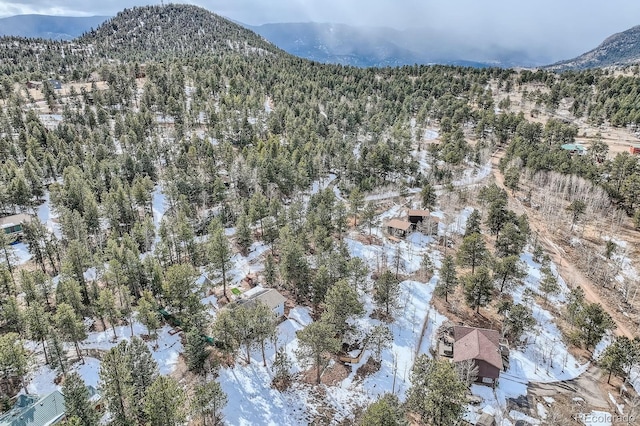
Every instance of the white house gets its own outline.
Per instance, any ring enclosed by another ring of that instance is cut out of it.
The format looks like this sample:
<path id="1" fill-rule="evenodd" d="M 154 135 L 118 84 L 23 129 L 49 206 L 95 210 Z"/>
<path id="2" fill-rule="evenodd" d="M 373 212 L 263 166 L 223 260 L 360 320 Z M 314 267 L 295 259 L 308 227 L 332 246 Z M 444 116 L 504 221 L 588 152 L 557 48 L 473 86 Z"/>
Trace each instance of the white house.
<path id="1" fill-rule="evenodd" d="M 274 289 L 266 289 L 260 286 L 257 286 L 242 294 L 242 299 L 238 300 L 238 304 L 246 304 L 250 305 L 260 301 L 270 308 L 274 314 L 276 318 L 280 318 L 284 316 L 284 310 L 286 298 Z"/>

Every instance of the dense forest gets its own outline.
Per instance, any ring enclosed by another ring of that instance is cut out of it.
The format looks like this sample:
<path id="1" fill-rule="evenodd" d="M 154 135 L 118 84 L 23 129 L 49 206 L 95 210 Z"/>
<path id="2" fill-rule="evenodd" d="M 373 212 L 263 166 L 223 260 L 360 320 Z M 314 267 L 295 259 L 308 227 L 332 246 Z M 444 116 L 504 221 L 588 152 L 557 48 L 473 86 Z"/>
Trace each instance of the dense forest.
<path id="1" fill-rule="evenodd" d="M 269 245 L 264 275 L 269 285 L 279 285 L 326 320 L 302 337 L 311 340 L 329 323 L 334 333 L 346 334 L 345 319 L 360 310 L 355 302 L 344 312 L 334 312 L 327 300 L 349 300 L 351 285 L 367 274 L 359 260 L 349 256 L 342 239 L 352 215 L 370 227 L 375 215 L 363 194 L 390 188 L 422 191 L 425 207 L 433 203 L 430 187 L 450 184 L 468 164 L 482 164 L 495 149 L 506 150 L 501 164 L 507 186 L 516 189 L 523 174 L 547 171 L 584 178 L 606 191 L 610 202 L 624 209 L 640 225 L 640 166 L 637 158 L 626 153 L 611 157 L 605 143 L 595 140 L 585 156 L 570 155 L 561 145 L 574 142 L 579 130 L 570 122 L 554 118 L 543 125 L 494 102 L 496 93 L 509 94 L 535 85 L 523 98 L 539 110 L 554 111 L 563 102 L 570 102 L 573 117 L 635 130 L 640 123 L 640 78 L 634 68 L 621 75 L 604 69 L 561 73 L 436 66 L 367 69 L 320 64 L 289 56 L 247 30 L 194 6 L 170 6 L 127 9 L 91 33 L 71 42 L 0 38 L 0 214 L 36 213 L 46 203 L 59 217 L 55 226 L 34 220 L 26 224 L 23 238 L 32 256 L 33 268 L 18 267 L 9 238 L 0 232 L 0 321 L 7 336 L 27 338 L 42 344 L 49 362 L 65 375 L 68 361 L 60 349 L 62 342 L 77 345 L 87 336 L 82 318 L 94 318 L 103 325 L 131 324 L 134 315 L 152 331 L 160 327 L 159 307 L 165 307 L 184 319 L 188 366 L 204 377 L 215 368 L 205 363 L 203 336 L 215 331 L 225 351 L 235 352 L 267 340 L 274 331 L 266 313 L 231 311 L 210 324 L 194 283 L 202 266 L 226 288 L 233 253 L 248 253 L 257 239 Z M 105 390 L 113 424 L 177 424 L 186 415 L 178 413 L 182 398 L 161 390 L 180 386 L 141 361 L 150 356 L 138 339 L 111 349 L 103 358 Z M 487 226 L 499 242 L 497 249 L 504 273 L 503 287 L 511 279 L 509 262 L 520 253 L 528 234 L 526 219 L 505 210 L 506 194 L 489 187 L 484 195 L 498 216 Z M 216 423 L 226 399 L 214 381 L 205 381 L 194 389 L 193 412 Z M 413 151 L 413 143 L 431 126 L 439 127 L 441 143 L 424 147 L 434 167 L 423 171 Z M 23 379 L 26 366 L 4 355 L 15 347 L 0 344 L 3 374 Z M 69 374 L 64 382 L 70 396 L 78 393 L 77 424 L 98 424 L 82 409 L 83 391 L 72 388 L 79 378 Z M 468 282 L 470 303 L 478 310 L 486 301 L 473 293 L 488 270 L 484 265 Z M 154 200 L 161 192 L 169 208 L 159 224 L 154 219 Z M 155 421 L 157 407 L 174 407 L 175 423 Z M 309 189 L 332 176 L 336 187 L 313 192 Z M 251 336 L 239 336 L 238 323 L 250 328 L 267 324 Z M 27 89 L 27 81 L 42 82 L 40 92 Z M 385 282 L 393 294 L 394 277 L 386 275 Z M 458 263 L 474 268 L 462 254 Z M 66 92 L 53 87 L 59 81 Z M 235 228 L 232 240 L 225 232 Z"/>

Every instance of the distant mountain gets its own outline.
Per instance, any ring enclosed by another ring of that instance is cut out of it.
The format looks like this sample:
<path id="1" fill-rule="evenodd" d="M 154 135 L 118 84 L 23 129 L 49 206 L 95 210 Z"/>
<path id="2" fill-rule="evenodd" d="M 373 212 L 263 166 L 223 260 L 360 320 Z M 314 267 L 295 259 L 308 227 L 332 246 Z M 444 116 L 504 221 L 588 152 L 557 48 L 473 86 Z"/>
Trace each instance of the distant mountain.
<path id="1" fill-rule="evenodd" d="M 433 63 L 479 67 L 494 66 L 510 67 L 515 66 L 534 66 L 543 64 L 544 60 L 530 58 L 525 52 L 507 50 L 497 46 L 473 46 L 469 40 L 451 39 L 449 35 L 423 29 L 396 30 L 391 28 L 377 27 L 359 27 L 340 24 L 312 23 L 277 23 L 254 26 L 244 25 L 282 49 L 294 55 L 322 62 L 358 66 L 395 66 Z"/>
<path id="2" fill-rule="evenodd" d="M 555 63 L 545 68 L 555 70 L 585 69 L 592 68 L 599 68 L 613 66 L 619 66 L 635 64 L 640 64 L 640 26 L 635 26 L 623 32 L 617 33 L 607 38 L 596 48 L 575 58 Z"/>
<path id="3" fill-rule="evenodd" d="M 70 40 L 77 37 L 90 30 L 97 27 L 110 17 L 105 16 L 75 17 L 40 15 L 31 14 L 33 15 L 20 15 L 4 18 L 0 18 L 0 36 L 14 36 L 32 38 L 42 38 L 56 40 Z"/>
<path id="4" fill-rule="evenodd" d="M 253 32 L 203 8 L 185 4 L 171 4 L 164 6 L 145 6 L 126 9 L 94 30 L 75 40 L 79 44 L 91 44 L 97 53 L 106 57 L 141 60 L 150 58 L 157 59 L 167 56 L 187 57 L 200 55 L 204 53 L 240 52 L 248 54 L 260 54 L 282 52 L 276 47 Z"/>

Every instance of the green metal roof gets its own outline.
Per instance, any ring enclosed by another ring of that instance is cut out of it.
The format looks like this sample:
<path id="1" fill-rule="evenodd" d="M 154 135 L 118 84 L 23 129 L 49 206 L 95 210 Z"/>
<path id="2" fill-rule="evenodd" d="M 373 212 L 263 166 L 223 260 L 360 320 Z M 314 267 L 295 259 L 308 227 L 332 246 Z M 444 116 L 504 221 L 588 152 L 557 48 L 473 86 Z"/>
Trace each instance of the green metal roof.
<path id="1" fill-rule="evenodd" d="M 0 416 L 0 426 L 47 426 L 57 424 L 64 418 L 65 412 L 65 403 L 63 394 L 57 390 L 41 398 L 35 395 L 20 395 L 14 407 L 9 411 Z"/>
<path id="2" fill-rule="evenodd" d="M 586 149 L 584 146 L 576 144 L 564 144 L 560 146 L 562 149 L 570 151 L 586 151 Z"/>

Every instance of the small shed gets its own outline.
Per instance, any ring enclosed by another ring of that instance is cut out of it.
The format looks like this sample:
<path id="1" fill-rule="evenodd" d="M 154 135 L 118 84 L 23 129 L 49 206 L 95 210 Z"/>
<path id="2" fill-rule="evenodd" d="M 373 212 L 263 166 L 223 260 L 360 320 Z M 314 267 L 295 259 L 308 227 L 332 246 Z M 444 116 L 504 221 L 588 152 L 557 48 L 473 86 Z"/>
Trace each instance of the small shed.
<path id="1" fill-rule="evenodd" d="M 637 145 L 631 145 L 629 149 L 629 152 L 633 155 L 639 155 L 640 153 L 640 144 L 635 144 Z"/>
<path id="2" fill-rule="evenodd" d="M 428 210 L 410 209 L 408 212 L 408 219 L 411 224 L 415 227 L 416 224 L 421 223 L 430 216 L 430 212 Z"/>
<path id="3" fill-rule="evenodd" d="M 407 232 L 412 226 L 411 222 L 398 219 L 391 219 L 386 225 L 388 234 L 392 236 L 399 237 L 406 237 Z"/>
<path id="4" fill-rule="evenodd" d="M 48 80 L 54 90 L 61 90 L 62 88 L 62 83 L 58 80 L 52 79 Z"/>
<path id="5" fill-rule="evenodd" d="M 476 426 L 496 426 L 496 422 L 494 416 L 490 414 L 486 413 L 483 413 L 479 418 L 476 423 Z"/>
<path id="6" fill-rule="evenodd" d="M 41 82 L 33 81 L 27 81 L 26 85 L 28 89 L 38 89 L 40 88 L 42 84 Z"/>
<path id="7" fill-rule="evenodd" d="M 22 213 L 20 214 L 13 215 L 2 217 L 0 219 L 0 228 L 5 232 L 3 233 L 8 234 L 13 237 L 18 238 L 23 235 L 23 225 L 31 220 L 31 216 L 27 214 Z"/>

